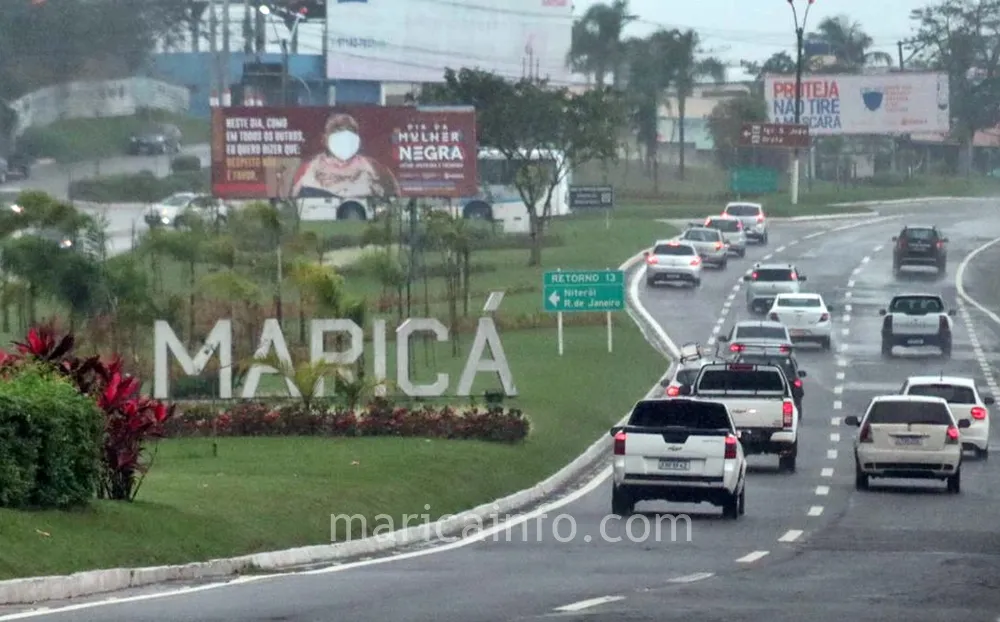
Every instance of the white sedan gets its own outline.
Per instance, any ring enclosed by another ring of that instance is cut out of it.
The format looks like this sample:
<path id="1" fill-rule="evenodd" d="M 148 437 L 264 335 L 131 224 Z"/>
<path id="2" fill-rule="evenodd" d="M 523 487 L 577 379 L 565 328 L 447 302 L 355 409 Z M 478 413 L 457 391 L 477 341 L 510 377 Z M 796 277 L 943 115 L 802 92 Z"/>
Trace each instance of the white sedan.
<path id="1" fill-rule="evenodd" d="M 778 294 L 768 312 L 768 318 L 772 321 L 782 323 L 788 330 L 789 334 L 793 341 L 810 341 L 818 343 L 823 349 L 830 349 L 831 345 L 832 326 L 831 313 L 835 308 L 826 305 L 821 295 L 812 293 L 797 293 L 793 294 Z"/>
<path id="2" fill-rule="evenodd" d="M 971 426 L 961 431 L 961 443 L 964 449 L 972 449 L 980 459 L 988 459 L 990 431 L 990 415 L 987 407 L 995 403 L 995 397 L 980 394 L 974 380 L 970 378 L 940 375 L 930 376 L 908 377 L 900 392 L 903 395 L 928 396 L 938 397 L 946 400 L 954 415 L 960 419 L 968 418 Z"/>

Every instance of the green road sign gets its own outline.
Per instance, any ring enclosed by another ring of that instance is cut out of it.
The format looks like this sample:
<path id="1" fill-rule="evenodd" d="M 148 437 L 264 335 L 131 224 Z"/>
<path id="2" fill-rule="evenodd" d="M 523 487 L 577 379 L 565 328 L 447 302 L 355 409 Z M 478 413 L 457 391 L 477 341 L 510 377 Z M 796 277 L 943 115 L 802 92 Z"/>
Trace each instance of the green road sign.
<path id="1" fill-rule="evenodd" d="M 779 188 L 779 178 L 777 170 L 768 168 L 739 168 L 731 171 L 731 191 L 740 194 L 759 194 L 777 192 Z"/>
<path id="2" fill-rule="evenodd" d="M 548 312 L 608 312 L 625 310 L 625 275 L 623 271 L 615 270 L 585 270 L 581 271 L 557 271 L 544 273 L 543 286 L 543 300 L 544 310 Z"/>

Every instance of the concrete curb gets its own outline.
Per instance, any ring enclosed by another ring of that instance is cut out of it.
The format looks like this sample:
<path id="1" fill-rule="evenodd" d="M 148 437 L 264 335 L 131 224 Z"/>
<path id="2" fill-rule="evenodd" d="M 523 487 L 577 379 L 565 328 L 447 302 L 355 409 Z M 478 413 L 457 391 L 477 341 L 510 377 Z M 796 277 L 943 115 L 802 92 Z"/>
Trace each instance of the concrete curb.
<path id="1" fill-rule="evenodd" d="M 866 211 L 864 212 L 848 212 L 836 214 L 832 213 L 791 217 L 773 217 L 769 219 L 772 221 L 781 223 L 810 222 L 831 220 L 850 219 L 876 217 L 881 214 L 876 211 Z"/>
<path id="2" fill-rule="evenodd" d="M 61 576 L 51 576 L 17 579 L 0 582 L 0 605 L 20 605 L 55 600 L 63 600 L 174 581 L 190 581 L 233 576 L 241 573 L 265 570 L 278 570 L 372 555 L 409 545 L 426 542 L 445 534 L 461 533 L 466 527 L 482 525 L 486 519 L 499 515 L 512 515 L 525 508 L 539 503 L 574 480 L 586 474 L 610 449 L 611 440 L 605 434 L 569 464 L 535 486 L 442 520 L 356 541 L 307 547 L 178 565 L 140 568 L 122 568 L 87 571 Z M 638 303 L 637 284 L 644 270 L 642 266 L 627 278 L 627 311 L 653 345 L 664 354 L 673 354 L 676 361 L 677 348 L 648 312 Z M 639 252 L 621 265 L 619 269 L 629 272 L 643 259 Z M 652 395 L 658 387 L 654 387 L 646 396 Z M 672 361 L 668 376 L 675 365 Z"/>
<path id="3" fill-rule="evenodd" d="M 901 199 L 838 203 L 830 204 L 831 207 L 849 207 L 872 206 L 890 206 L 914 204 L 936 201 L 966 201 L 970 202 L 985 201 L 995 199 L 995 197 L 954 197 L 943 196 L 939 197 L 917 197 Z"/>

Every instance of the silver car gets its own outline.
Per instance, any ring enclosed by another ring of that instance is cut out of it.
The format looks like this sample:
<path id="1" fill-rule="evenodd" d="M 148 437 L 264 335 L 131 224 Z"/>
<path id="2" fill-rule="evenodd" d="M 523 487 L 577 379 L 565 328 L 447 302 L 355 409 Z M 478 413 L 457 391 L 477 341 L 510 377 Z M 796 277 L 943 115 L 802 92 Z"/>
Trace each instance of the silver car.
<path id="1" fill-rule="evenodd" d="M 689 283 L 694 287 L 700 286 L 701 282 L 702 261 L 695 247 L 691 244 L 675 240 L 662 240 L 656 242 L 652 250 L 645 253 L 646 259 L 646 280 L 647 286 L 652 287 L 660 282 L 673 283 Z"/>
<path id="2" fill-rule="evenodd" d="M 721 231 L 729 249 L 730 253 L 742 258 L 746 253 L 747 239 L 742 221 L 738 218 L 726 216 L 714 216 L 706 219 L 703 226 Z"/>
<path id="3" fill-rule="evenodd" d="M 724 270 L 728 264 L 729 251 L 724 236 L 720 230 L 702 227 L 691 227 L 677 238 L 680 241 L 692 244 L 704 262 Z"/>
<path id="4" fill-rule="evenodd" d="M 729 202 L 725 208 L 722 215 L 737 218 L 743 223 L 745 234 L 749 240 L 754 240 L 765 246 L 768 242 L 768 229 L 766 216 L 761 203 L 739 202 Z"/>
<path id="5" fill-rule="evenodd" d="M 799 294 L 801 283 L 807 280 L 794 265 L 777 263 L 765 264 L 758 263 L 743 279 L 748 284 L 746 288 L 746 305 L 748 310 L 753 313 L 766 313 L 771 307 L 778 294 Z"/>
<path id="6" fill-rule="evenodd" d="M 672 378 L 663 380 L 660 385 L 664 390 L 664 396 L 668 398 L 679 397 L 681 386 L 688 386 L 693 385 L 702 367 L 707 364 L 723 362 L 722 358 L 715 352 L 704 352 L 698 343 L 687 343 L 680 348 L 680 358 L 675 372 Z"/>

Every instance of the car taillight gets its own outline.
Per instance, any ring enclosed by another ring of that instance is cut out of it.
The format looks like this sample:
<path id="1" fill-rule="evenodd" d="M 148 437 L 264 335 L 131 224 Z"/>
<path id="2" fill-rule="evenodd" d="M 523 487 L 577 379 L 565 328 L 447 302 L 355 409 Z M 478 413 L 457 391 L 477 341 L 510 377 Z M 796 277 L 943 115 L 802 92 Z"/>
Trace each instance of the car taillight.
<path id="1" fill-rule="evenodd" d="M 794 271 L 790 273 L 790 280 L 792 281 L 796 281 L 798 280 L 798 276 L 797 275 Z"/>
<path id="2" fill-rule="evenodd" d="M 958 428 L 954 426 L 949 426 L 947 430 L 946 444 L 957 444 L 960 436 Z"/>
<path id="3" fill-rule="evenodd" d="M 827 313 L 823 313 L 820 317 L 819 322 L 826 322 L 830 320 L 830 315 Z"/>
<path id="4" fill-rule="evenodd" d="M 793 383 L 796 388 L 802 388 L 803 384 L 801 379 L 797 378 L 796 378 Z"/>
<path id="5" fill-rule="evenodd" d="M 786 344 L 787 345 L 783 345 L 779 346 L 779 352 L 782 353 L 786 354 L 791 352 L 792 348 L 791 346 Z"/>
<path id="6" fill-rule="evenodd" d="M 907 243 L 906 238 L 904 237 L 900 237 L 898 243 L 899 247 L 902 248 L 906 247 Z"/>
<path id="7" fill-rule="evenodd" d="M 745 349 L 743 344 L 733 343 L 735 344 L 731 344 L 729 348 L 731 352 L 741 352 Z"/>
<path id="8" fill-rule="evenodd" d="M 725 452 L 724 459 L 737 459 L 737 447 L 738 439 L 732 435 L 728 435 L 725 440 Z"/>
<path id="9" fill-rule="evenodd" d="M 716 242 L 715 245 L 715 249 L 718 250 L 722 249 L 723 247 L 723 243 L 721 242 Z"/>
<path id="10" fill-rule="evenodd" d="M 771 313 L 769 316 L 770 320 L 775 321 L 779 321 L 779 317 L 777 313 Z"/>
<path id="11" fill-rule="evenodd" d="M 692 259 L 690 263 L 691 266 L 697 266 L 701 264 L 701 260 L 700 257 L 695 257 L 697 258 Z"/>
<path id="12" fill-rule="evenodd" d="M 984 420 L 987 416 L 987 412 L 985 408 L 979 407 L 978 406 L 971 409 L 971 415 L 973 419 L 978 420 Z"/>
<path id="13" fill-rule="evenodd" d="M 736 226 L 736 227 L 738 231 L 742 231 L 744 228 L 742 222 L 743 221 L 737 221 Z"/>
<path id="14" fill-rule="evenodd" d="M 758 223 L 760 223 L 764 222 L 765 217 L 763 213 L 759 213 L 756 219 L 757 224 Z"/>
<path id="15" fill-rule="evenodd" d="M 783 427 L 788 428 L 793 426 L 794 408 L 792 400 L 784 400 L 782 405 Z"/>
<path id="16" fill-rule="evenodd" d="M 939 249 L 943 248 L 944 247 L 944 243 L 942 241 L 938 241 L 935 246 Z"/>
<path id="17" fill-rule="evenodd" d="M 626 436 L 626 432 L 618 432 L 614 438 L 614 447 L 613 451 L 615 456 L 620 456 L 625 454 Z"/>
<path id="18" fill-rule="evenodd" d="M 866 423 L 861 427 L 859 435 L 859 442 L 865 443 L 869 443 L 873 442 L 871 436 L 871 430 L 870 425 Z"/>
<path id="19" fill-rule="evenodd" d="M 647 264 L 652 265 L 659 263 L 656 257 L 657 256 L 649 255 L 651 256 L 647 256 L 646 260 Z"/>
<path id="20" fill-rule="evenodd" d="M 753 272 L 751 275 L 751 279 L 756 281 L 758 278 L 758 274 L 757 272 Z"/>
<path id="21" fill-rule="evenodd" d="M 666 395 L 670 397 L 677 397 L 679 394 L 679 387 L 673 385 L 668 387 L 666 391 Z"/>

